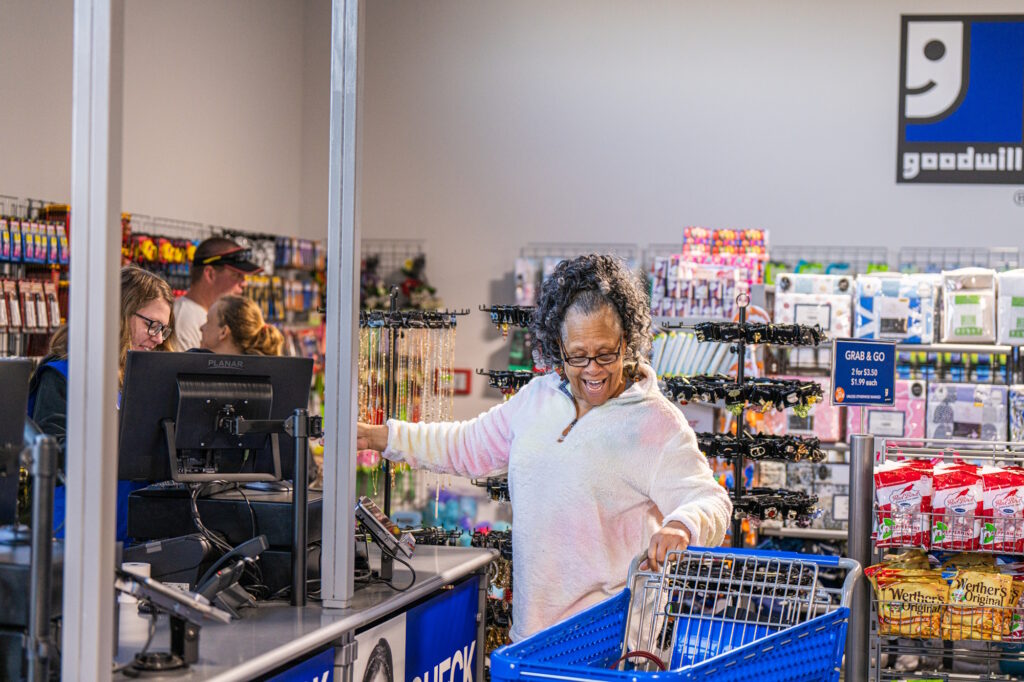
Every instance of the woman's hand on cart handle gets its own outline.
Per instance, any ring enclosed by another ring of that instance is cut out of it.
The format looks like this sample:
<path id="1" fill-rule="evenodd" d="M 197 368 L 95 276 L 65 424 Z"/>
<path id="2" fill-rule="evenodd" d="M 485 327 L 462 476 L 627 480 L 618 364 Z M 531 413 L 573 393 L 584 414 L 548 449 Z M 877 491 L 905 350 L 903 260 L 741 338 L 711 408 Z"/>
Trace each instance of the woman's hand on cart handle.
<path id="1" fill-rule="evenodd" d="M 360 422 L 357 425 L 357 450 L 373 450 L 378 452 L 382 452 L 386 449 L 388 441 L 388 429 L 387 425 L 373 425 Z"/>
<path id="2" fill-rule="evenodd" d="M 656 571 L 661 570 L 661 566 L 669 552 L 676 550 L 683 551 L 689 546 L 691 539 L 689 531 L 681 522 L 671 521 L 652 536 L 647 555 L 647 562 L 648 570 Z"/>

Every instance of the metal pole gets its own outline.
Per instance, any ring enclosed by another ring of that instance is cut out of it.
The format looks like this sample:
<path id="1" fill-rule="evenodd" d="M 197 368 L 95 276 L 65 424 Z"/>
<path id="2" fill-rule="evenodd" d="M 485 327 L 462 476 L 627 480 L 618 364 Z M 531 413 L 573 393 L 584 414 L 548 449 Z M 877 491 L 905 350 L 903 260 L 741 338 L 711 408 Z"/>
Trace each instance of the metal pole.
<path id="1" fill-rule="evenodd" d="M 70 239 L 71 251 L 69 327 L 69 372 L 67 396 L 67 500 L 65 532 L 61 660 L 62 680 L 105 680 L 111 676 L 114 641 L 114 588 L 117 462 L 117 397 L 121 191 L 124 4 L 122 0 L 76 0 L 74 7 L 74 46 L 72 114 L 72 183 L 73 229 Z"/>
<path id="2" fill-rule="evenodd" d="M 397 336 L 400 329 L 388 327 L 388 334 L 389 343 L 388 350 L 388 359 L 385 369 L 385 425 L 387 420 L 396 417 L 397 387 L 396 379 L 397 371 Z M 383 485 L 384 489 L 383 510 L 385 515 L 390 517 L 391 511 L 391 462 L 385 458 L 383 463 L 384 477 Z M 390 301 L 389 308 L 391 313 L 397 312 L 397 298 L 399 291 L 398 287 L 393 287 L 389 296 Z"/>
<path id="3" fill-rule="evenodd" d="M 307 558 L 308 530 L 307 525 L 308 469 L 307 462 L 308 456 L 309 414 L 305 408 L 296 410 L 290 419 L 295 446 L 295 459 L 293 489 L 293 533 L 291 562 L 292 576 L 291 606 L 305 606 L 307 601 Z"/>
<path id="4" fill-rule="evenodd" d="M 326 320 L 324 473 L 323 514 L 322 605 L 327 608 L 343 608 L 349 606 L 354 590 L 354 558 L 356 453 L 356 424 L 358 416 L 359 282 L 360 232 L 356 214 L 356 128 L 360 0 L 332 0 L 329 162 L 328 257 L 326 300 L 331 308 Z"/>
<path id="5" fill-rule="evenodd" d="M 871 524 L 873 489 L 874 435 L 852 435 L 851 439 L 850 462 L 850 500 L 848 530 L 848 557 L 857 561 L 864 567 L 870 566 L 871 554 Z M 868 680 L 870 614 L 869 587 L 865 578 L 861 576 L 855 585 L 847 634 L 845 666 L 845 680 Z"/>
<path id="6" fill-rule="evenodd" d="M 745 467 L 745 459 L 740 456 L 735 459 L 733 466 L 734 482 L 733 499 L 738 502 L 744 494 L 743 474 Z M 742 336 L 735 345 L 737 357 L 737 384 L 743 384 L 745 377 L 745 342 Z M 741 548 L 744 544 L 742 521 L 734 516 L 732 523 L 731 543 L 734 548 Z M 745 409 L 741 409 L 737 416 L 736 427 L 736 436 L 738 441 L 742 439 L 745 429 Z M 738 299 L 739 309 L 739 324 L 743 325 L 746 321 L 746 305 Z"/>
<path id="7" fill-rule="evenodd" d="M 58 463 L 59 446 L 54 438 L 44 435 L 37 435 L 31 450 L 32 455 L 31 470 L 33 480 L 32 537 L 30 576 L 29 626 L 26 652 L 28 680 L 32 682 L 44 682 L 49 679 L 49 670 L 52 648 L 50 633 L 51 625 L 51 602 L 53 561 L 52 556 L 53 544 L 52 535 L 55 480 Z"/>

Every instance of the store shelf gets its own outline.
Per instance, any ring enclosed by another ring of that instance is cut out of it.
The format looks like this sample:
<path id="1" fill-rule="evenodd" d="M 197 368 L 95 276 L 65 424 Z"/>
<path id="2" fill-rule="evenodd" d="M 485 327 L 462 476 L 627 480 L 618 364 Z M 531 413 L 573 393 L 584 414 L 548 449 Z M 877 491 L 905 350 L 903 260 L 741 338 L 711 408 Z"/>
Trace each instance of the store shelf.
<path id="1" fill-rule="evenodd" d="M 848 539 L 848 531 L 844 530 L 811 528 L 776 527 L 766 526 L 761 526 L 758 530 L 759 534 L 766 536 L 795 538 L 815 540 L 827 540 L 832 541 Z"/>
<path id="2" fill-rule="evenodd" d="M 938 344 L 897 344 L 897 351 L 902 352 L 947 353 L 988 354 L 1010 354 L 1014 350 L 1012 346 L 989 344 L 968 344 L 940 343 Z"/>

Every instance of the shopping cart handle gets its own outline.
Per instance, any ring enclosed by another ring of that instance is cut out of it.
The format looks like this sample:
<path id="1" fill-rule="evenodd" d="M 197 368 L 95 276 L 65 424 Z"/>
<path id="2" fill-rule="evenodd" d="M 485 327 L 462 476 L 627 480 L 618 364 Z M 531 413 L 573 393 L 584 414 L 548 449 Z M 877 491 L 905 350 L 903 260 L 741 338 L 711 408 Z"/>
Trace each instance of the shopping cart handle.
<path id="1" fill-rule="evenodd" d="M 745 556 L 766 559 L 772 559 L 793 560 L 812 563 L 822 566 L 837 567 L 840 563 L 840 557 L 835 556 L 815 555 L 792 552 L 749 549 L 741 549 L 721 547 L 710 548 L 691 546 L 686 551 L 692 553 L 708 553 L 724 555 Z"/>

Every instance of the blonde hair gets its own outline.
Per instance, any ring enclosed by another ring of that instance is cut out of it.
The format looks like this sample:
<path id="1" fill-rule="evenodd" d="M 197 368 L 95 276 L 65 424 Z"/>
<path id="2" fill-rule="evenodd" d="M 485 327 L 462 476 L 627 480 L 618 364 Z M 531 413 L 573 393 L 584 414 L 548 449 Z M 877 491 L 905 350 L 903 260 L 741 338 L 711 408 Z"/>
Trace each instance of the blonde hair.
<path id="1" fill-rule="evenodd" d="M 120 291 L 121 295 L 118 384 L 122 384 L 127 355 L 131 345 L 131 330 L 129 322 L 139 309 L 157 299 L 164 300 L 171 308 L 169 324 L 172 328 L 174 324 L 173 307 L 174 298 L 169 285 L 158 275 L 133 265 L 122 267 L 120 274 Z M 62 359 L 68 357 L 68 331 L 66 325 L 59 328 L 51 337 L 49 353 Z M 171 350 L 174 337 L 173 331 L 153 350 L 164 351 Z"/>
<path id="2" fill-rule="evenodd" d="M 233 341 L 241 350 L 243 354 L 274 356 L 281 354 L 284 338 L 278 329 L 266 323 L 258 306 L 249 298 L 237 295 L 228 295 L 220 298 L 217 303 L 220 316 L 220 325 L 228 327 Z"/>

